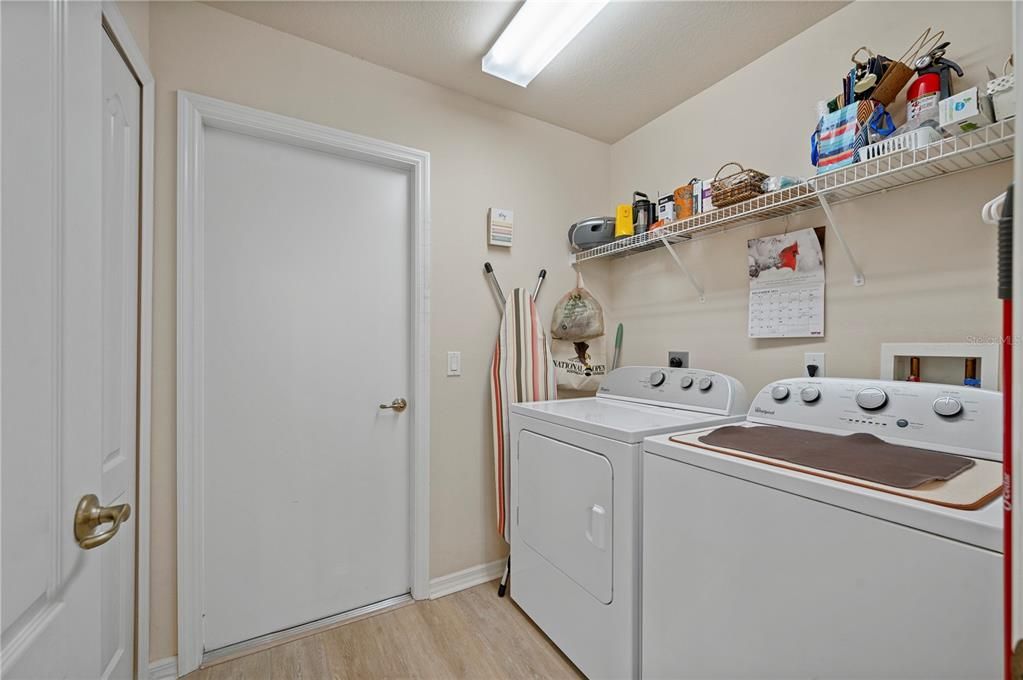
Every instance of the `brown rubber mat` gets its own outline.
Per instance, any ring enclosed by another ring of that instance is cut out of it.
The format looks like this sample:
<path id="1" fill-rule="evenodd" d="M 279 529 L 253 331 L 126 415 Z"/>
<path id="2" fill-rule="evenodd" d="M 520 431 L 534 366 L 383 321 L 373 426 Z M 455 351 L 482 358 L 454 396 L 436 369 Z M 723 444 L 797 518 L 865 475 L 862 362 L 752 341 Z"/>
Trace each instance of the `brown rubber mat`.
<path id="1" fill-rule="evenodd" d="M 933 481 L 948 481 L 976 464 L 973 459 L 946 453 L 886 443 L 870 433 L 859 433 L 848 435 L 836 435 L 783 427 L 760 427 L 724 426 L 699 437 L 699 441 L 709 445 L 742 451 L 807 467 L 903 489 L 912 489 Z"/>

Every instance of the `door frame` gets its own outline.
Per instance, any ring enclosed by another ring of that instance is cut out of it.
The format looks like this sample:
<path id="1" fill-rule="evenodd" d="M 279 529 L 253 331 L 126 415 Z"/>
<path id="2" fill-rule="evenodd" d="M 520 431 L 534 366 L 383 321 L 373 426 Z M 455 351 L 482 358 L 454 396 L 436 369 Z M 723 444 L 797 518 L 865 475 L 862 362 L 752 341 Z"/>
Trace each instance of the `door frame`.
<path id="1" fill-rule="evenodd" d="M 104 0 L 101 4 L 102 28 L 108 32 L 140 84 L 141 91 L 140 190 L 139 276 L 138 365 L 136 504 L 135 661 L 135 676 L 144 680 L 149 677 L 150 575 L 150 488 L 153 301 L 153 232 L 155 79 L 139 46 L 114 0 Z"/>
<path id="2" fill-rule="evenodd" d="M 429 294 L 430 230 L 429 153 L 320 125 L 184 91 L 178 91 L 177 176 L 177 471 L 178 672 L 181 676 L 199 667 L 203 656 L 203 507 L 202 374 L 204 226 L 203 202 L 204 130 L 208 127 L 230 131 L 399 169 L 410 173 L 411 225 L 411 393 L 410 502 L 411 591 L 414 599 L 429 599 Z"/>

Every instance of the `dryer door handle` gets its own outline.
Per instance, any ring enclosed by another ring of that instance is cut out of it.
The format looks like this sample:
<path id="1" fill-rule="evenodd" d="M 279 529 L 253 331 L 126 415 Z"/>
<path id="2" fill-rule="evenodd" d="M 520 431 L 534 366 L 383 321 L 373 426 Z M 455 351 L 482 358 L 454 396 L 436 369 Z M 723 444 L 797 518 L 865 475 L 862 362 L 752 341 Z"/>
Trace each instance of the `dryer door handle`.
<path id="1" fill-rule="evenodd" d="M 608 525 L 607 520 L 607 513 L 604 507 L 595 503 L 589 510 L 589 527 L 586 532 L 586 537 L 590 543 L 600 550 L 606 550 Z"/>

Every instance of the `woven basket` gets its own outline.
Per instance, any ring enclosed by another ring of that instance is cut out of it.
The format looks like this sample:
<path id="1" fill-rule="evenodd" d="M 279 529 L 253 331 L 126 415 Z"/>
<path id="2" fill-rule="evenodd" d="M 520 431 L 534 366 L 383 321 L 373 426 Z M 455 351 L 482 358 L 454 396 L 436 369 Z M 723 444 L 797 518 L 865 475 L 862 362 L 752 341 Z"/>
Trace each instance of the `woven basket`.
<path id="1" fill-rule="evenodd" d="M 764 193 L 762 183 L 768 176 L 761 172 L 754 170 L 747 170 L 737 162 L 729 162 L 722 166 L 717 172 L 711 185 L 712 201 L 715 208 L 729 206 L 755 197 Z M 722 171 L 730 165 L 735 165 L 739 170 L 724 177 L 720 177 Z"/>

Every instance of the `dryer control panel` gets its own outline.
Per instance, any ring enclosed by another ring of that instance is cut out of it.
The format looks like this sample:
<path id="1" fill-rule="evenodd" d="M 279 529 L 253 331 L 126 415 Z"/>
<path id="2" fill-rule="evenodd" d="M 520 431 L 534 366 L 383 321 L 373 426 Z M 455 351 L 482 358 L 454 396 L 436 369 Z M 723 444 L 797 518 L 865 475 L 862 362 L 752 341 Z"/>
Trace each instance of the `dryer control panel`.
<path id="1" fill-rule="evenodd" d="M 697 369 L 642 366 L 629 366 L 616 369 L 607 375 L 597 393 L 598 398 L 614 399 L 726 415 L 740 415 L 745 414 L 749 404 L 744 387 L 733 377 L 717 372 Z"/>
<path id="2" fill-rule="evenodd" d="M 766 386 L 754 397 L 747 419 L 758 423 L 797 427 L 835 433 L 870 432 L 894 443 L 960 453 L 992 460 L 1002 460 L 1002 394 L 995 391 L 941 384 L 833 378 L 796 378 L 777 381 Z"/>

